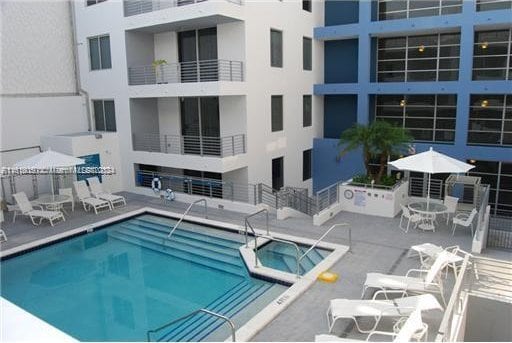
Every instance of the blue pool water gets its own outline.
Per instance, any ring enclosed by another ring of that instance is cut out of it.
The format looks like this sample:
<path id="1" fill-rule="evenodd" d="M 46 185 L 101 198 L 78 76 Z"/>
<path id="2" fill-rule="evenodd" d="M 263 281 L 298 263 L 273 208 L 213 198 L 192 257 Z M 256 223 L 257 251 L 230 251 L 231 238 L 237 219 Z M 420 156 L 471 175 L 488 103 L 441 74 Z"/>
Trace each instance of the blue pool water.
<path id="1" fill-rule="evenodd" d="M 284 291 L 286 287 L 250 277 L 239 255 L 238 249 L 243 242 L 242 236 L 189 223 L 182 223 L 166 246 L 162 244 L 175 220 L 149 215 L 143 215 L 107 227 L 99 231 L 74 238 L 13 258 L 2 261 L 1 276 L 1 295 L 5 298 L 79 340 L 92 341 L 145 341 L 147 332 L 197 309 L 206 308 L 234 318 L 238 327 Z M 199 315 L 157 332 L 150 338 L 170 341 L 207 340 L 223 323 L 210 317 Z"/>
<path id="2" fill-rule="evenodd" d="M 263 266 L 272 268 L 295 274 L 297 271 L 297 249 L 292 246 L 292 245 L 276 241 L 270 241 L 258 250 L 258 256 Z M 331 253 L 331 251 L 315 247 L 300 261 L 300 274 L 303 275 L 309 271 Z M 300 256 L 306 252 L 311 246 L 299 245 Z"/>

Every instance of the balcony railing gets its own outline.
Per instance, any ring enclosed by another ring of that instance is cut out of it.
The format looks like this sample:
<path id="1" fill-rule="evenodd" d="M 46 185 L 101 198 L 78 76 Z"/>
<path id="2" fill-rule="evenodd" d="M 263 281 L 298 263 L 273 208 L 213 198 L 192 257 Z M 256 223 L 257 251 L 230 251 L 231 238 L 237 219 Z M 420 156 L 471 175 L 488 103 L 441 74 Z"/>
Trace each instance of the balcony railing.
<path id="1" fill-rule="evenodd" d="M 135 151 L 159 152 L 169 154 L 188 154 L 206 156 L 212 156 L 223 157 L 239 155 L 246 152 L 245 139 L 245 135 L 243 134 L 221 137 L 189 136 L 150 134 L 133 134 L 133 147 Z"/>
<path id="2" fill-rule="evenodd" d="M 207 1 L 209 0 L 124 0 L 124 13 L 125 17 L 161 10 L 173 7 L 179 7 L 198 3 Z M 241 5 L 243 1 L 239 0 L 224 0 L 224 1 L 233 3 Z"/>
<path id="3" fill-rule="evenodd" d="M 226 81 L 243 81 L 243 62 L 239 61 L 223 60 L 203 60 L 201 61 L 196 61 L 166 64 L 155 67 L 151 65 L 129 67 L 128 71 L 129 85 L 142 85 L 157 84 L 178 83 L 201 82 Z"/>

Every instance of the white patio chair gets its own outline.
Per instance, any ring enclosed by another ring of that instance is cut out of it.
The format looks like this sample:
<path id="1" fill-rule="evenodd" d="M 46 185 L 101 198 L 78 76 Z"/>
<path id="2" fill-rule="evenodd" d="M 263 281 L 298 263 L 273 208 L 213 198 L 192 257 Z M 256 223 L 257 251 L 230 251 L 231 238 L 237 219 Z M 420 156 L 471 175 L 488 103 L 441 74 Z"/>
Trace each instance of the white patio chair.
<path id="1" fill-rule="evenodd" d="M 403 322 L 401 326 L 394 326 L 394 332 L 389 332 L 373 330 L 369 333 L 365 341 L 371 341 L 372 337 L 376 335 L 389 336 L 393 338 L 393 342 L 410 342 L 414 339 L 419 340 L 427 334 L 428 330 L 428 325 L 423 322 L 421 315 L 421 310 L 418 309 L 413 311 L 407 319 Z M 324 334 L 315 336 L 315 342 L 336 342 L 338 341 L 343 342 L 364 341 L 362 340 L 358 340 L 343 338 L 333 335 Z"/>
<path id="2" fill-rule="evenodd" d="M 95 209 L 94 210 L 95 214 L 98 214 L 98 210 L 105 209 L 113 210 L 109 202 L 104 200 L 99 199 L 92 196 L 87 185 L 82 179 L 81 181 L 77 181 L 73 182 L 73 185 L 78 198 L 83 206 L 85 211 L 87 211 L 91 208 Z"/>
<path id="3" fill-rule="evenodd" d="M 0 243 L 2 242 L 6 242 L 7 240 L 7 236 L 4 231 L 0 228 Z M 0 208 L 0 223 L 3 223 L 4 221 L 3 209 L 2 211 Z M 1 198 L 0 201 L 1 203 Z"/>
<path id="4" fill-rule="evenodd" d="M 119 195 L 115 195 L 109 192 L 104 191 L 98 177 L 87 178 L 88 183 L 91 190 L 92 195 L 97 198 L 108 201 L 113 208 L 118 204 L 122 205 L 126 205 L 126 201 L 124 197 Z"/>
<path id="5" fill-rule="evenodd" d="M 418 214 L 411 214 L 409 208 L 403 205 L 400 205 L 402 209 L 402 214 L 400 219 L 399 228 L 406 233 L 408 232 L 411 223 L 413 223 L 415 228 L 417 226 L 422 219 L 422 218 L 423 217 Z M 403 227 L 402 223 L 404 218 L 408 219 L 407 226 Z"/>
<path id="6" fill-rule="evenodd" d="M 452 233 L 453 236 L 458 225 L 466 228 L 469 227 L 471 228 L 471 235 L 474 236 L 474 229 L 473 222 L 475 217 L 478 212 L 474 207 L 473 210 L 469 213 L 459 213 L 453 218 Z"/>
<path id="7" fill-rule="evenodd" d="M 40 205 L 41 210 L 35 210 L 24 192 L 18 192 L 20 193 L 12 194 L 22 214 L 29 217 L 34 225 L 40 225 L 45 218 L 50 222 L 51 226 L 54 226 L 54 221 L 60 219 L 65 222 L 65 218 L 62 212 L 58 211 L 52 211 L 44 210 Z M 39 223 L 36 223 L 35 219 L 39 219 Z"/>
<path id="8" fill-rule="evenodd" d="M 450 217 L 451 216 L 452 216 L 456 213 L 458 204 L 459 198 L 446 195 L 443 202 L 447 209 L 445 213 L 446 215 L 446 224 L 448 225 Z"/>
<path id="9" fill-rule="evenodd" d="M 393 275 L 378 273 L 368 273 L 363 287 L 362 298 L 363 298 L 368 288 L 375 288 L 383 290 L 403 290 L 408 294 L 439 293 L 445 306 L 446 305 L 443 288 L 442 280 L 440 276 L 442 271 L 450 261 L 450 256 L 448 252 L 442 251 L 436 258 L 429 270 L 411 269 L 407 272 L 405 276 Z M 413 277 L 409 275 L 415 273 L 419 276 Z"/>
<path id="10" fill-rule="evenodd" d="M 341 319 L 349 319 L 353 320 L 358 330 L 363 333 L 368 333 L 375 330 L 382 317 L 398 317 L 409 316 L 414 310 L 418 309 L 424 311 L 437 309 L 442 311 L 443 308 L 432 294 L 425 294 L 414 296 L 397 298 L 392 300 L 376 300 L 378 296 L 384 292 L 386 297 L 390 294 L 406 295 L 404 291 L 377 291 L 374 295 L 372 300 L 346 299 L 334 299 L 330 301 L 330 305 L 327 311 L 327 320 L 329 329 L 329 333 L 331 333 L 336 322 Z M 371 317 L 375 318 L 375 323 L 370 329 L 366 330 L 362 329 L 357 319 L 359 317 Z"/>
<path id="11" fill-rule="evenodd" d="M 69 204 L 67 203 L 71 204 L 71 209 L 74 213 L 75 202 L 73 194 L 72 188 L 59 188 L 59 194 L 61 195 L 65 195 L 70 197 L 70 200 L 62 204 L 62 205 Z"/>

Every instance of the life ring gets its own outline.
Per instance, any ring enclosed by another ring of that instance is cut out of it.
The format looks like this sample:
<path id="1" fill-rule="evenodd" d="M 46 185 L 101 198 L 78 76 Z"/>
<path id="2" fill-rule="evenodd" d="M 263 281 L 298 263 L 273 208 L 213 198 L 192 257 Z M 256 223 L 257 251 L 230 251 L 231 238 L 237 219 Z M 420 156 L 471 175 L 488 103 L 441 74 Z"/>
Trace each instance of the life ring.
<path id="1" fill-rule="evenodd" d="M 152 189 L 155 193 L 159 193 L 161 189 L 161 182 L 159 178 L 158 177 L 154 177 L 151 184 Z"/>
<path id="2" fill-rule="evenodd" d="M 164 196 L 166 200 L 173 201 L 175 199 L 175 195 L 174 191 L 173 191 L 169 188 L 167 189 L 166 190 Z"/>

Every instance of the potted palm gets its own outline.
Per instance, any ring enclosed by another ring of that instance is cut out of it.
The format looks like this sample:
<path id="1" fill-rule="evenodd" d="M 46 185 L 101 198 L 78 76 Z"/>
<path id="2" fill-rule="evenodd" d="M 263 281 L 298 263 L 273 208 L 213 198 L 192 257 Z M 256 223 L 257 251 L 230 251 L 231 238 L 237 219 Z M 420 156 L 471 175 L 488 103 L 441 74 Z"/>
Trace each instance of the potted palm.
<path id="1" fill-rule="evenodd" d="M 159 59 L 152 62 L 152 67 L 153 67 L 155 71 L 156 81 L 158 84 L 167 83 L 164 79 L 164 65 L 167 65 L 167 61 L 164 59 Z"/>

